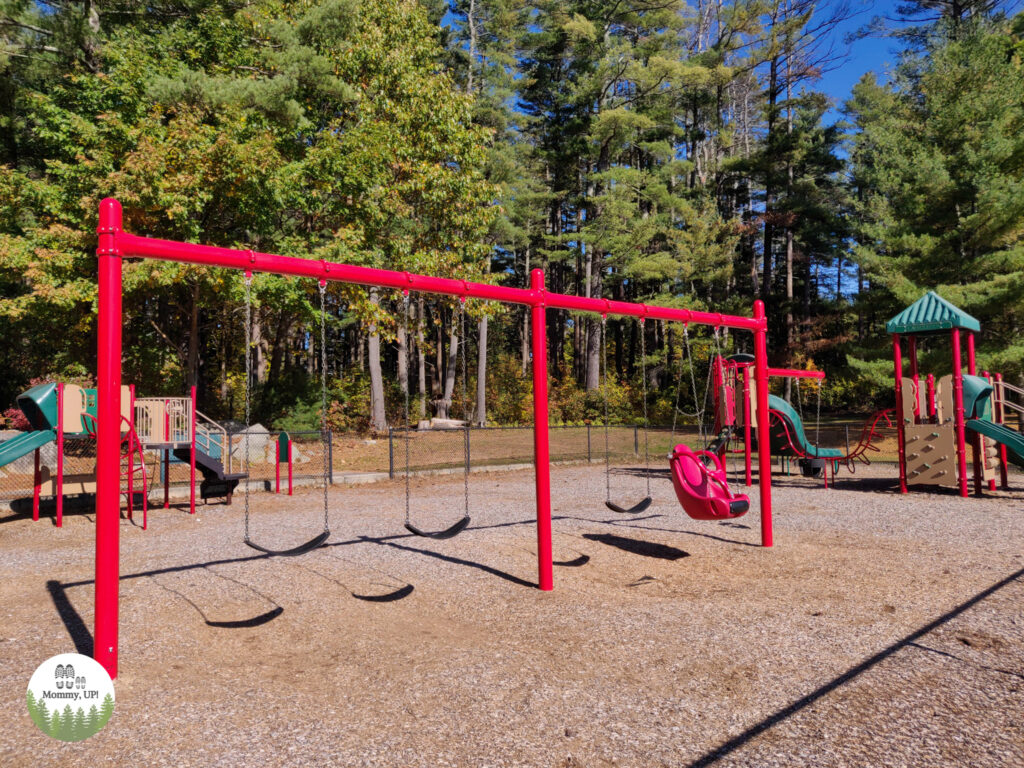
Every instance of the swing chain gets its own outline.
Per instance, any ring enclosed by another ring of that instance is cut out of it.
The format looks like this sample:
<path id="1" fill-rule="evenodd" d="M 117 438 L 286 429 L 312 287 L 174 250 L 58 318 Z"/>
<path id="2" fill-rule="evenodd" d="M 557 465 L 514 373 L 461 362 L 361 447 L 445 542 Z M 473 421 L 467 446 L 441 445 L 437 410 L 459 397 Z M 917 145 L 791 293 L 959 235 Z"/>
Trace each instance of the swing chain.
<path id="1" fill-rule="evenodd" d="M 607 339 L 607 317 L 602 314 L 601 323 L 601 362 L 603 370 L 602 386 L 604 407 L 604 428 L 605 458 L 606 502 L 611 502 L 610 489 L 610 460 L 609 427 L 608 384 Z"/>
<path id="2" fill-rule="evenodd" d="M 465 297 L 461 297 L 459 308 L 459 351 L 461 356 L 462 378 L 460 389 L 460 396 L 462 401 L 465 424 L 464 433 L 464 515 L 469 516 L 469 440 L 470 418 L 468 409 L 467 384 L 467 375 L 465 317 Z"/>
<path id="3" fill-rule="evenodd" d="M 405 432 L 403 441 L 405 469 L 404 475 L 405 487 L 405 521 L 407 525 L 411 523 L 410 510 L 410 431 L 411 427 L 410 416 L 410 407 L 409 384 L 407 375 L 404 396 L 404 428 Z M 403 312 L 406 343 L 405 344 L 406 363 L 408 363 L 410 303 L 410 295 L 407 291 L 403 293 Z"/>
<path id="4" fill-rule="evenodd" d="M 244 281 L 245 291 L 245 369 L 244 400 L 246 433 L 244 440 L 244 450 L 245 470 L 247 474 L 244 490 L 244 538 L 245 542 L 250 542 L 250 500 L 249 477 L 251 473 L 250 460 L 250 443 L 251 435 L 248 431 L 251 417 L 251 386 L 252 366 L 251 357 L 252 335 L 252 297 L 251 293 L 252 281 L 252 273 L 246 273 Z"/>
<path id="5" fill-rule="evenodd" d="M 326 314 L 325 300 L 326 290 L 326 280 L 318 283 L 320 306 L 320 354 L 321 412 L 322 467 L 323 499 L 323 523 L 325 532 L 329 531 L 329 505 L 328 496 L 329 474 L 328 459 L 330 454 L 327 409 L 328 400 L 327 389 Z"/>
<path id="6" fill-rule="evenodd" d="M 648 408 L 648 388 L 646 362 L 646 339 L 645 318 L 641 317 L 639 321 L 639 325 L 641 348 L 641 369 L 643 402 L 642 404 L 644 428 L 645 473 L 647 496 L 651 496 L 650 481 L 651 476 L 650 465 Z"/>

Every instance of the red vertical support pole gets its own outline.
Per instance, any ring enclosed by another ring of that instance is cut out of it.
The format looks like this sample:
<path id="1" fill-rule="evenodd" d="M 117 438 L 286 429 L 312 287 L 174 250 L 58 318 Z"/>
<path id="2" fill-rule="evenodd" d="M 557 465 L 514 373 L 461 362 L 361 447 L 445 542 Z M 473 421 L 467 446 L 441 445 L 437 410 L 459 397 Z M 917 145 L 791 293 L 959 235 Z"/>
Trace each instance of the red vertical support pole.
<path id="1" fill-rule="evenodd" d="M 745 485 L 749 488 L 752 484 L 752 452 L 751 445 L 752 435 L 751 422 L 749 366 L 745 365 L 740 369 L 742 370 L 743 388 L 744 438 L 745 446 L 744 451 L 745 457 Z"/>
<path id="2" fill-rule="evenodd" d="M 275 452 L 274 456 L 275 466 L 275 494 L 280 494 L 280 437 L 279 435 L 275 442 Z"/>
<path id="3" fill-rule="evenodd" d="M 914 386 L 914 410 L 915 424 L 921 412 L 920 384 L 918 367 L 917 348 L 917 341 L 916 336 L 910 336 L 908 343 L 908 349 L 910 364 L 910 370 L 911 376 Z"/>
<path id="4" fill-rule="evenodd" d="M 927 397 L 927 414 L 929 419 L 933 419 L 937 417 L 937 412 L 935 394 L 935 380 L 933 374 L 928 374 L 926 379 Z"/>
<path id="5" fill-rule="evenodd" d="M 531 289 L 535 295 L 531 310 L 534 424 L 535 475 L 537 520 L 538 560 L 538 586 L 540 590 L 549 591 L 553 589 L 552 537 L 551 524 L 550 477 L 548 403 L 548 380 L 544 270 L 536 269 L 531 272 Z"/>
<path id="6" fill-rule="evenodd" d="M 893 334 L 893 354 L 895 385 L 895 394 L 897 421 L 898 462 L 900 486 L 901 493 L 907 493 L 905 429 L 905 422 L 903 410 L 902 389 L 902 356 L 899 334 Z"/>
<path id="7" fill-rule="evenodd" d="M 41 487 L 40 456 L 40 449 L 37 448 L 34 452 L 34 481 L 33 504 L 33 520 L 37 522 L 39 518 Z"/>
<path id="8" fill-rule="evenodd" d="M 983 371 L 982 376 L 988 380 L 993 387 L 992 402 L 992 418 L 997 423 L 1001 422 L 998 412 L 1001 404 L 998 397 L 999 393 L 994 383 L 993 378 L 988 371 Z M 988 486 L 991 491 L 998 490 L 995 478 L 989 480 Z M 987 463 L 987 457 L 983 455 L 981 460 Z"/>
<path id="9" fill-rule="evenodd" d="M 122 266 L 116 238 L 122 227 L 121 205 L 109 197 L 101 202 L 99 212 L 98 278 L 97 447 L 96 542 L 95 577 L 94 657 L 113 678 L 117 673 L 119 565 L 119 474 L 122 295 Z"/>
<path id="10" fill-rule="evenodd" d="M 981 444 L 982 440 L 980 435 L 973 433 L 971 437 L 972 465 L 973 463 L 975 494 L 981 496 L 983 491 L 983 457 L 981 453 Z M 968 374 L 974 376 L 976 372 L 975 338 L 973 332 L 968 331 L 967 336 Z"/>
<path id="11" fill-rule="evenodd" d="M 965 419 L 963 397 L 963 380 L 960 330 L 954 327 L 951 332 L 952 349 L 955 434 L 959 480 L 959 491 L 961 497 L 968 497 L 968 490 L 966 460 Z"/>
<path id="12" fill-rule="evenodd" d="M 63 474 L 64 444 L 63 411 L 64 383 L 57 383 L 57 440 L 56 473 L 56 527 L 62 527 L 63 509 Z"/>
<path id="13" fill-rule="evenodd" d="M 196 471 L 196 453 L 197 449 L 196 442 L 197 437 L 196 430 L 197 423 L 196 408 L 196 387 L 193 385 L 190 389 L 191 410 L 190 421 L 191 442 L 190 459 L 190 514 L 195 514 L 196 508 L 196 495 L 195 491 Z"/>
<path id="14" fill-rule="evenodd" d="M 293 441 L 289 438 L 287 446 L 288 477 L 288 494 L 289 496 L 293 495 L 293 455 L 292 451 Z"/>
<path id="15" fill-rule="evenodd" d="M 755 339 L 755 381 L 757 404 L 757 432 L 759 444 L 759 480 L 762 546 L 770 548 L 773 544 L 773 533 L 771 491 L 771 454 L 770 450 L 768 392 L 769 385 L 767 351 L 767 326 L 764 303 L 759 300 L 754 302 L 753 317 L 762 324 L 754 333 Z"/>
<path id="16" fill-rule="evenodd" d="M 135 447 L 134 440 L 134 408 L 135 390 L 134 385 L 129 385 L 129 403 L 128 446 L 127 477 L 126 485 L 127 487 L 127 513 L 128 519 L 132 519 L 133 507 L 133 485 L 134 463 L 134 451 Z"/>
<path id="17" fill-rule="evenodd" d="M 1003 378 L 1001 373 L 996 373 L 994 377 L 995 379 L 995 389 L 997 396 L 996 404 L 997 409 L 993 414 L 998 423 L 1003 424 L 1005 420 L 1005 413 L 1003 401 L 1005 395 L 1005 391 L 1002 385 Z M 999 442 L 1000 466 L 1000 487 L 1005 490 L 1009 488 L 1008 484 L 1007 461 L 1007 452 L 1005 444 Z"/>

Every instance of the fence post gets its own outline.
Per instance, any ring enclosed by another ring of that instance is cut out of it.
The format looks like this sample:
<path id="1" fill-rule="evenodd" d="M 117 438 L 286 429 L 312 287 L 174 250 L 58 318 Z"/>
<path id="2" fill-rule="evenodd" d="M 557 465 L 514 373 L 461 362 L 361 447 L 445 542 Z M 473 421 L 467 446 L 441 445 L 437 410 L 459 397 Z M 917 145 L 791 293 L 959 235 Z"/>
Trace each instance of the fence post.
<path id="1" fill-rule="evenodd" d="M 394 456 L 393 435 L 394 429 L 389 425 L 388 429 L 389 465 L 389 479 L 394 480 Z"/>
<path id="2" fill-rule="evenodd" d="M 327 433 L 328 475 L 328 485 L 334 485 L 333 466 L 333 431 L 328 428 Z"/>

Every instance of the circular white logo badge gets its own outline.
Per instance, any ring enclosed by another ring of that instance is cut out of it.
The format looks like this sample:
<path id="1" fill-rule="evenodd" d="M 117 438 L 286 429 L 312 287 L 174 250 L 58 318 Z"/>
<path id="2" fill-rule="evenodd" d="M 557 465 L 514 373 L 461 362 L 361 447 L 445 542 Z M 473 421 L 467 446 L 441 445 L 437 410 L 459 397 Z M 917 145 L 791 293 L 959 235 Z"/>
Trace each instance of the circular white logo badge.
<path id="1" fill-rule="evenodd" d="M 54 656 L 42 663 L 31 677 L 27 692 L 27 705 L 30 716 L 39 729 L 48 735 L 64 741 L 80 741 L 97 733 L 106 725 L 114 710 L 114 686 L 106 670 L 92 658 L 80 654 L 66 653 Z"/>

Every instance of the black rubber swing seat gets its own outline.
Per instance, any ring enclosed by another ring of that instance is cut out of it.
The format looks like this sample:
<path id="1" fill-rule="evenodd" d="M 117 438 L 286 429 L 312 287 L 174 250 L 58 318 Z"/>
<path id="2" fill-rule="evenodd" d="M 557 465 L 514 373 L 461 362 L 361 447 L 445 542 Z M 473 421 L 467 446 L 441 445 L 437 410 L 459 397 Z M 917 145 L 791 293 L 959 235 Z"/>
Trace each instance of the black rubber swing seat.
<path id="1" fill-rule="evenodd" d="M 652 498 L 648 496 L 632 507 L 626 508 L 620 506 L 610 501 L 606 501 L 605 503 L 608 508 L 613 511 L 622 514 L 638 514 L 646 510 L 652 504 Z"/>
<path id="2" fill-rule="evenodd" d="M 283 608 L 279 606 L 263 614 L 248 619 L 229 621 L 222 621 L 206 620 L 205 622 L 208 626 L 218 628 L 249 628 L 259 626 L 267 623 L 283 613 Z"/>
<path id="3" fill-rule="evenodd" d="M 323 531 L 319 535 L 307 542 L 291 549 L 281 550 L 275 550 L 264 547 L 255 543 L 249 539 L 244 540 L 245 544 L 258 551 L 274 556 L 298 556 L 309 552 L 321 546 L 326 542 L 330 535 L 330 531 Z"/>
<path id="4" fill-rule="evenodd" d="M 406 529 L 416 536 L 441 540 L 455 537 L 469 526 L 471 518 L 467 515 L 447 529 L 435 532 L 423 531 L 411 523 L 407 522 L 404 524 Z"/>

